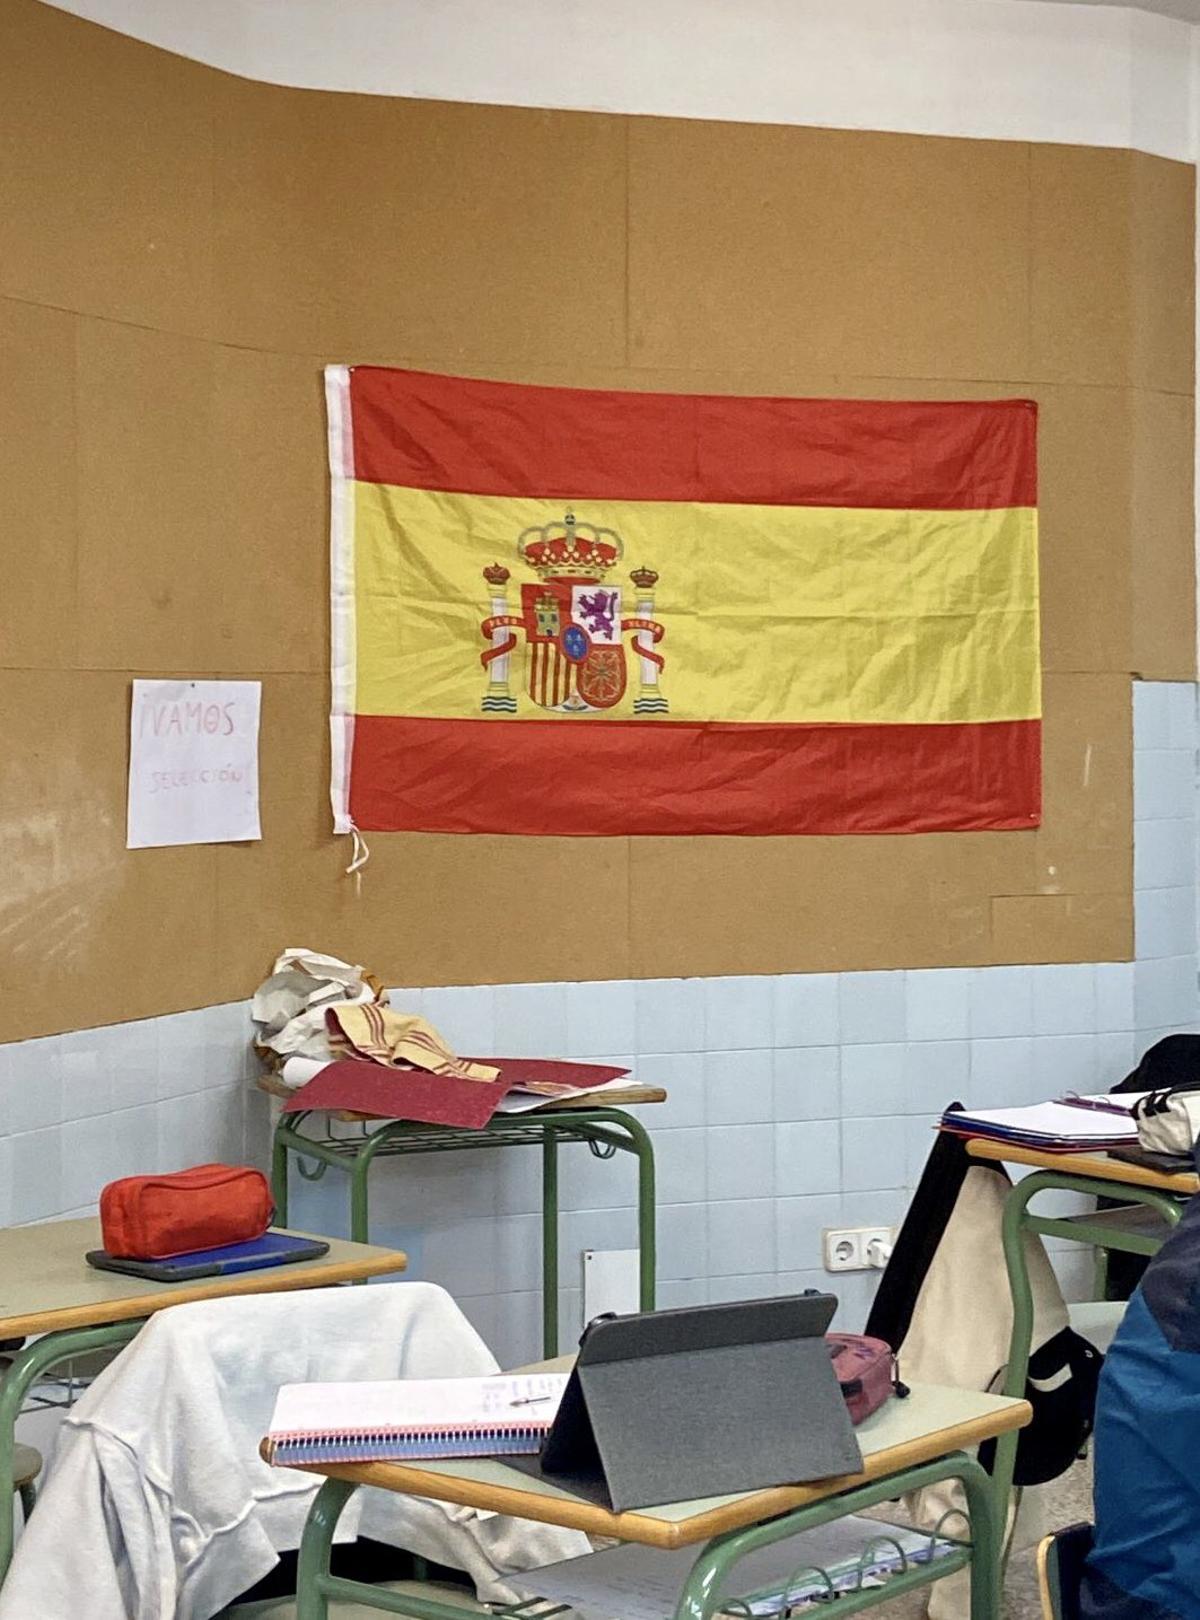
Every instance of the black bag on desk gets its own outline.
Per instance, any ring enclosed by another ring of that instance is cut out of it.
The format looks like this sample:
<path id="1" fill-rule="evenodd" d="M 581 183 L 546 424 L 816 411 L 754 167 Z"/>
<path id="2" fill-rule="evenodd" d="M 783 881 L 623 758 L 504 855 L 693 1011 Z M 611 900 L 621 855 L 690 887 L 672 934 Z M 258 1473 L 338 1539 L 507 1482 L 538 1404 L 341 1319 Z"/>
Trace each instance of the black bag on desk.
<path id="1" fill-rule="evenodd" d="M 863 1460 L 824 1336 L 838 1303 L 831 1295 L 813 1294 L 597 1319 L 584 1331 L 576 1365 L 538 1459 L 505 1458 L 508 1465 L 618 1511 L 859 1472 Z"/>
<path id="2" fill-rule="evenodd" d="M 1200 1035 L 1176 1034 L 1162 1038 L 1145 1052 L 1134 1070 L 1112 1089 L 1113 1094 L 1161 1090 L 1200 1089 Z M 1108 1300 L 1123 1301 L 1130 1299 L 1149 1263 L 1148 1257 L 1111 1250 L 1107 1255 L 1105 1273 L 1105 1295 Z M 1193 1168 L 1189 1159 L 1179 1163 L 1153 1162 L 1159 1157 L 1134 1148 L 1111 1155 L 1125 1161 L 1170 1173 Z M 1122 1200 L 1098 1199 L 1098 1209 L 1122 1208 Z"/>

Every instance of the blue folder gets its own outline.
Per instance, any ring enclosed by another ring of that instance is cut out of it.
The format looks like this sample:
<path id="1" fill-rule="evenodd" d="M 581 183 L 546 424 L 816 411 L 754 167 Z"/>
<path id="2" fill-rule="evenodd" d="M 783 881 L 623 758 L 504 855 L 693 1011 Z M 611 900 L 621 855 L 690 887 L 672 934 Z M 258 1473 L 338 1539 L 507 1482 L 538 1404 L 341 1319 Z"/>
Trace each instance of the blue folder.
<path id="1" fill-rule="evenodd" d="M 145 1260 L 112 1256 L 102 1249 L 86 1253 L 87 1263 L 96 1268 L 161 1282 L 178 1282 L 232 1274 L 319 1258 L 328 1253 L 329 1244 L 322 1240 L 270 1230 L 261 1237 L 247 1242 L 213 1248 L 165 1259 Z"/>

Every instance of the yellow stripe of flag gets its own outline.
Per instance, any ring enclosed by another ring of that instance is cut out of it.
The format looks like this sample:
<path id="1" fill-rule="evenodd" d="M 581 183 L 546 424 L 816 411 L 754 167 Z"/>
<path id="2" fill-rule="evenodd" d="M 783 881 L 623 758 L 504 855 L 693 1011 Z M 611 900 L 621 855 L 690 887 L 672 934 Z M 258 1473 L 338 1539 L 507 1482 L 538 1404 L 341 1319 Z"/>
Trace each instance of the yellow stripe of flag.
<path id="1" fill-rule="evenodd" d="M 1036 511 L 1032 509 L 906 510 L 604 500 L 578 503 L 577 519 L 618 531 L 625 553 L 604 584 L 620 586 L 622 615 L 635 616 L 634 567 L 655 570 L 654 617 L 665 627 L 663 680 L 673 721 L 878 724 L 965 723 L 1038 718 L 1040 706 Z M 522 529 L 562 521 L 566 500 L 454 494 L 359 482 L 355 485 L 357 713 L 477 719 L 483 687 L 481 624 L 492 608 L 482 569 L 498 561 L 509 569 L 508 611 L 520 613 L 520 587 L 538 577 L 515 549 Z M 638 683 L 631 678 L 623 699 L 602 718 L 631 716 Z M 525 637 L 518 627 L 516 691 L 524 685 Z M 516 718 L 547 718 L 547 711 L 523 703 Z"/>

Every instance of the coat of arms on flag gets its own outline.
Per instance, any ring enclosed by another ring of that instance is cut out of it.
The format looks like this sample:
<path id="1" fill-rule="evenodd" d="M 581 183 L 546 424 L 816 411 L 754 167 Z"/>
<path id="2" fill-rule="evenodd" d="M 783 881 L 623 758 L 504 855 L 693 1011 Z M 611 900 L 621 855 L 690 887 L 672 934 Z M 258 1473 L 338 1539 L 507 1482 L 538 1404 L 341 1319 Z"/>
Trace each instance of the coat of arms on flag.
<path id="1" fill-rule="evenodd" d="M 593 835 L 870 833 L 1031 828 L 1041 819 L 1035 407 L 1025 400 L 920 403 L 648 394 L 514 385 L 368 367 L 330 367 L 326 373 L 332 482 L 333 804 L 336 829 Z"/>
<path id="2" fill-rule="evenodd" d="M 523 629 L 526 646 L 526 690 L 530 701 L 543 709 L 565 713 L 613 710 L 627 690 L 627 671 L 622 632 L 631 632 L 640 672 L 640 689 L 633 703 L 634 714 L 668 713 L 668 703 L 659 689 L 658 674 L 665 661 L 654 645 L 663 638 L 664 627 L 653 619 L 653 590 L 659 578 L 655 570 L 640 566 L 628 575 L 637 599 L 637 616 L 621 617 L 622 589 L 610 577 L 622 554 L 622 543 L 615 531 L 579 522 L 569 508 L 560 522 L 526 529 L 517 540 L 518 555 L 539 577 L 539 583 L 520 584 L 520 614 L 508 612 L 509 569 L 495 562 L 482 571 L 491 594 L 490 611 L 481 628 L 492 644 L 480 657 L 490 676 L 481 706 L 484 713 L 517 712 L 517 702 L 510 688 L 511 661 L 519 642 L 512 630 Z"/>

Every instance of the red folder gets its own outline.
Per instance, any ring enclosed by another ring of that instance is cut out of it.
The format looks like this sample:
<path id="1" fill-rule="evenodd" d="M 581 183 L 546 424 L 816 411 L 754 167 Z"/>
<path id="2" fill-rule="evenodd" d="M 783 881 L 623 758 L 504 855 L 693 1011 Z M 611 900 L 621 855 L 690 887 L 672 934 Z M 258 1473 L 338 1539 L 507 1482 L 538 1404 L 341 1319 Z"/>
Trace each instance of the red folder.
<path id="1" fill-rule="evenodd" d="M 506 1093 L 516 1085 L 561 1085 L 577 1089 L 601 1084 L 629 1072 L 617 1067 L 552 1060 L 477 1058 L 500 1068 L 499 1078 L 492 1082 L 473 1082 L 435 1074 L 420 1069 L 393 1067 L 362 1059 L 342 1059 L 331 1063 L 306 1084 L 296 1090 L 284 1105 L 283 1113 L 344 1110 L 388 1118 L 482 1130 Z"/>

